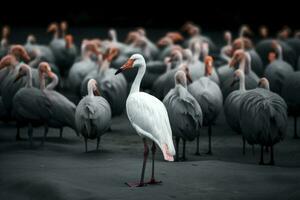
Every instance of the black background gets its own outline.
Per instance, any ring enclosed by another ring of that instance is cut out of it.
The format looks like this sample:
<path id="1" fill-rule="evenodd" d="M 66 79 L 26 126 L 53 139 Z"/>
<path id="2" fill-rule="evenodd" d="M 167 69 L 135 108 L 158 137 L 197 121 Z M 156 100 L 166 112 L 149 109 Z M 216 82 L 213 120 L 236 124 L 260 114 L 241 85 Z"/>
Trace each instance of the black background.
<path id="1" fill-rule="evenodd" d="M 72 27 L 88 27 L 92 26 L 101 27 L 132 27 L 141 26 L 153 28 L 179 28 L 185 21 L 190 20 L 201 25 L 202 29 L 217 31 L 227 29 L 236 29 L 242 24 L 249 24 L 253 29 L 257 29 L 261 25 L 266 25 L 272 30 L 277 30 L 283 26 L 287 25 L 294 29 L 299 29 L 300 14 L 298 14 L 299 6 L 295 3 L 291 3 L 287 1 L 277 1 L 272 3 L 268 2 L 240 1 L 233 3 L 214 1 L 169 1 L 171 2 L 143 1 L 132 2 L 126 1 L 121 3 L 117 1 L 100 1 L 96 2 L 88 1 L 78 1 L 71 3 L 62 3 L 62 1 L 46 1 L 32 2 L 24 1 L 24 3 L 7 1 L 8 5 L 2 5 L 0 15 L 0 25 L 8 24 L 12 26 L 25 27 L 44 27 L 53 21 L 67 20 Z"/>

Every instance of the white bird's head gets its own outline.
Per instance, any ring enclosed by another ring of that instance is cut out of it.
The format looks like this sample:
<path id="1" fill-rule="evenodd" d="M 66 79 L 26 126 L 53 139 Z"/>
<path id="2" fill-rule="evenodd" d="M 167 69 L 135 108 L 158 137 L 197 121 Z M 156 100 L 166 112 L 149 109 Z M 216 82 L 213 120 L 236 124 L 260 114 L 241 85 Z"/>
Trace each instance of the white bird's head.
<path id="1" fill-rule="evenodd" d="M 122 67 L 117 70 L 115 74 L 116 75 L 120 73 L 129 69 L 131 69 L 135 67 L 141 67 L 142 65 L 146 66 L 144 57 L 140 54 L 133 54 Z"/>

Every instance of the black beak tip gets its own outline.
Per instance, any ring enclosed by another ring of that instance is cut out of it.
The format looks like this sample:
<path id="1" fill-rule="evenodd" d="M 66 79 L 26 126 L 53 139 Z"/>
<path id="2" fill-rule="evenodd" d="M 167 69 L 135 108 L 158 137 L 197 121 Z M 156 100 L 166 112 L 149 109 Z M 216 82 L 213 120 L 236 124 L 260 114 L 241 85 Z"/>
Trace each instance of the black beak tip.
<path id="1" fill-rule="evenodd" d="M 115 75 L 116 75 L 122 72 L 123 71 L 120 67 L 115 73 Z"/>

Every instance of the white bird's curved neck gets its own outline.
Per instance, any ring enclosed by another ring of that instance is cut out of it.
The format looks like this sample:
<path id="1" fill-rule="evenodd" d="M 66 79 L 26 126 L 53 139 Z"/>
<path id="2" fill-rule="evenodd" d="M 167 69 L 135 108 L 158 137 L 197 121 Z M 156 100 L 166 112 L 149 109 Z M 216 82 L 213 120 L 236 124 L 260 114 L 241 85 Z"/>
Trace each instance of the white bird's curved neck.
<path id="1" fill-rule="evenodd" d="M 279 44 L 277 48 L 278 54 L 278 60 L 283 60 L 282 49 L 282 48 Z"/>
<path id="2" fill-rule="evenodd" d="M 143 62 L 140 67 L 139 66 L 138 72 L 134 81 L 131 87 L 130 94 L 132 94 L 136 92 L 139 92 L 140 91 L 140 87 L 141 81 L 145 73 L 146 69 L 146 64 L 144 60 Z"/>
<path id="3" fill-rule="evenodd" d="M 88 84 L 88 96 L 90 97 L 94 97 L 93 86 L 92 84 Z"/>
<path id="4" fill-rule="evenodd" d="M 106 70 L 109 69 L 110 65 L 110 62 L 109 61 L 105 59 L 99 66 L 98 71 L 99 74 L 102 75 L 103 75 Z"/>
<path id="5" fill-rule="evenodd" d="M 40 85 L 40 89 L 43 90 L 45 89 L 45 84 L 46 86 L 45 79 L 45 74 L 43 72 L 39 72 Z"/>
<path id="6" fill-rule="evenodd" d="M 32 71 L 30 67 L 28 67 L 27 70 L 27 76 L 26 87 L 31 88 L 32 86 Z"/>
<path id="7" fill-rule="evenodd" d="M 245 84 L 245 75 L 243 74 L 241 74 L 239 78 L 240 79 L 239 84 L 239 90 L 246 91 Z"/>
<path id="8" fill-rule="evenodd" d="M 50 84 L 48 85 L 47 85 L 46 89 L 53 90 L 56 86 L 58 83 L 58 78 L 54 73 L 52 79 L 52 80 Z"/>

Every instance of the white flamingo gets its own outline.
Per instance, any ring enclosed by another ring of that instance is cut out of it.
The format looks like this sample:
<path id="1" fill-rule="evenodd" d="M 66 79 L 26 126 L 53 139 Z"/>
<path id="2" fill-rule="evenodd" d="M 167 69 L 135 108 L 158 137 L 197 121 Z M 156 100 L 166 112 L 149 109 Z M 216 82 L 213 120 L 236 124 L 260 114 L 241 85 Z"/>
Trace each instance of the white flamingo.
<path id="1" fill-rule="evenodd" d="M 139 54 L 133 54 L 130 58 L 115 74 L 117 74 L 127 69 L 130 69 L 135 67 L 138 68 L 138 72 L 134 81 L 131 87 L 130 93 L 127 99 L 126 104 L 127 114 L 130 121 L 132 125 L 138 134 L 143 138 L 144 148 L 144 158 L 142 172 L 140 182 L 137 184 L 132 184 L 126 183 L 130 186 L 138 186 L 140 187 L 145 185 L 144 180 L 144 174 L 149 150 L 146 138 L 147 138 L 153 141 L 152 149 L 152 176 L 150 182 L 147 184 L 156 184 L 161 182 L 154 179 L 154 158 L 156 150 L 156 144 L 162 150 L 165 160 L 170 161 L 174 161 L 175 150 L 172 139 L 172 133 L 168 116 L 167 111 L 163 103 L 159 100 L 153 96 L 143 92 L 140 92 L 140 87 L 141 81 L 145 73 L 146 69 L 146 65 L 145 60 L 143 56 Z"/>

